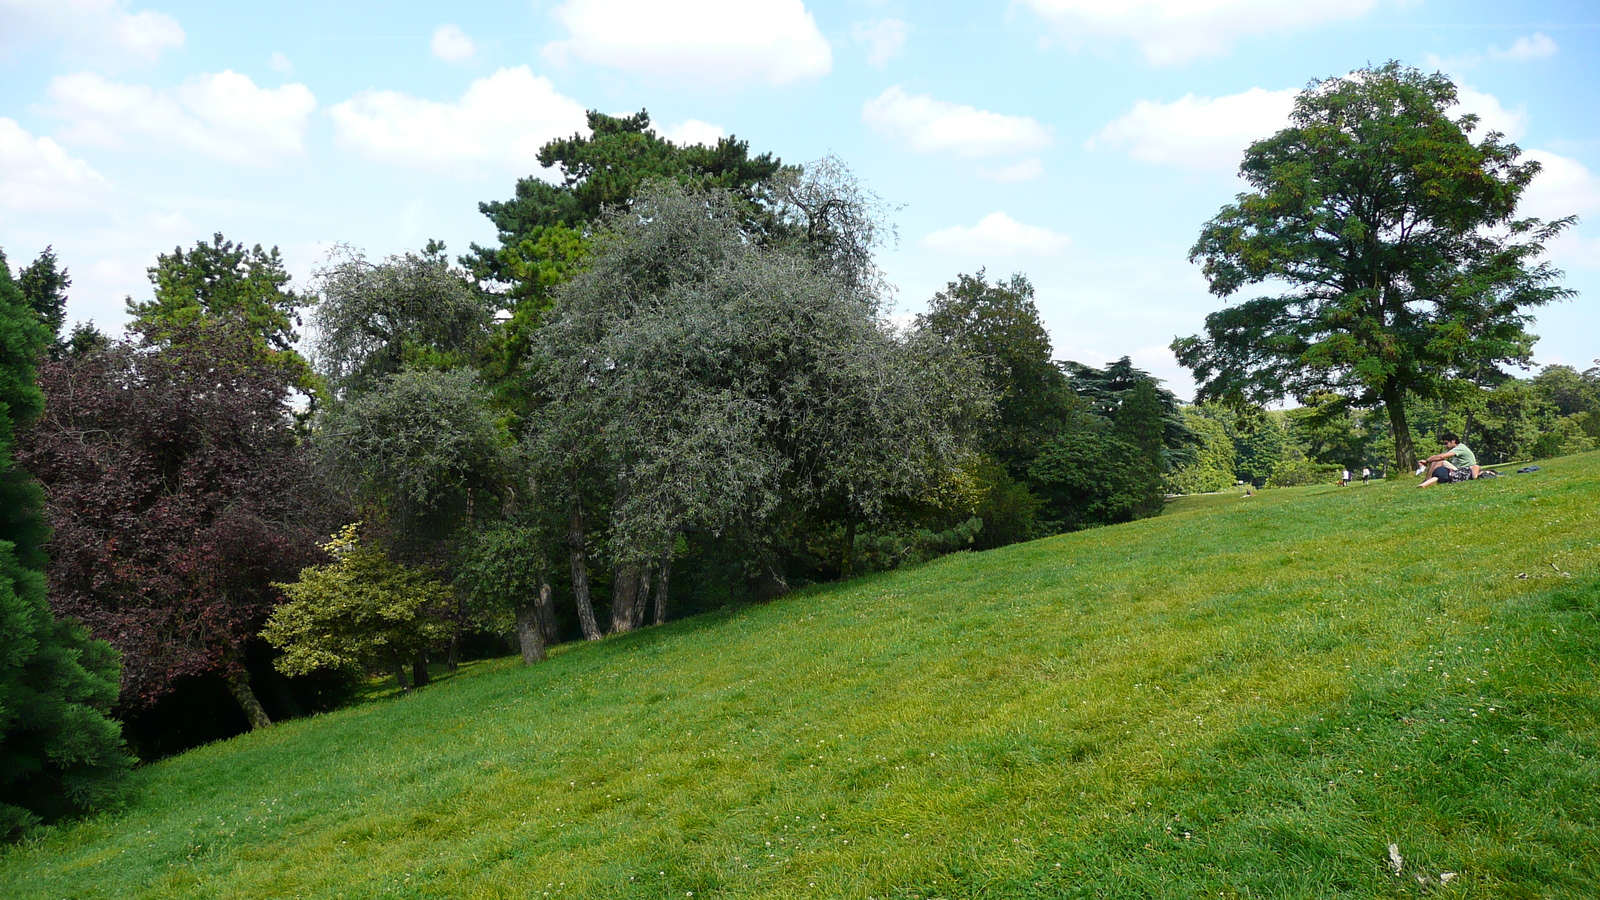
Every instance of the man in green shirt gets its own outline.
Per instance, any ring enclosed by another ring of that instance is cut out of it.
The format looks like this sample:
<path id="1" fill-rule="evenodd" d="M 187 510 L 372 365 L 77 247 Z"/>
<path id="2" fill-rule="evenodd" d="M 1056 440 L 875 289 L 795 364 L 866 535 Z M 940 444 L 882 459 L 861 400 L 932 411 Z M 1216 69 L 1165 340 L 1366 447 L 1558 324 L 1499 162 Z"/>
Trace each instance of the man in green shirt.
<path id="1" fill-rule="evenodd" d="M 1430 477 L 1417 487 L 1428 487 L 1441 482 L 1451 483 L 1474 479 L 1479 476 L 1480 470 L 1474 453 L 1460 441 L 1459 437 L 1449 432 L 1439 434 L 1446 448 L 1443 452 L 1429 457 L 1423 461 Z"/>

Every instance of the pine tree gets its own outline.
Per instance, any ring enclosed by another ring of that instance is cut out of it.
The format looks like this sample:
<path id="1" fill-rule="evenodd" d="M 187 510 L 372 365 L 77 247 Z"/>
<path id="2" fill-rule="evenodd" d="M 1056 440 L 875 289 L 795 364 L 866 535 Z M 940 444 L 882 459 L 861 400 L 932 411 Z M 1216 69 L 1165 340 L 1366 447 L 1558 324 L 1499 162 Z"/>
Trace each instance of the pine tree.
<path id="1" fill-rule="evenodd" d="M 43 546 L 49 532 L 42 514 L 42 491 L 12 464 L 16 428 L 41 413 L 42 397 L 34 382 L 35 363 L 51 336 L 12 279 L 8 265 L 0 251 L 0 837 L 13 835 L 22 828 L 103 806 L 117 797 L 132 761 L 123 748 L 119 725 L 104 714 L 117 696 L 118 660 L 107 643 L 90 640 L 78 624 L 56 621 L 48 607 Z"/>

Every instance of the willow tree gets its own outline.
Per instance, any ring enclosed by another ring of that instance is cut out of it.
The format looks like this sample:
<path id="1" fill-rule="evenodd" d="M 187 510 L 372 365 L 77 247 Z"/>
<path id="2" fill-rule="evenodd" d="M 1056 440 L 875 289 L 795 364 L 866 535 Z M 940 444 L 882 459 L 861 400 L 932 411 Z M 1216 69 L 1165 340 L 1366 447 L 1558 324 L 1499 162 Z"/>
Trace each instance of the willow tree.
<path id="1" fill-rule="evenodd" d="M 1528 365 L 1533 343 L 1528 310 L 1572 294 L 1557 284 L 1561 273 L 1538 259 L 1546 243 L 1574 221 L 1516 217 L 1517 204 L 1540 167 L 1536 161 L 1519 162 L 1520 149 L 1494 130 L 1474 141 L 1480 123 L 1475 115 L 1452 116 L 1458 89 L 1444 74 L 1430 75 L 1394 62 L 1313 83 L 1297 97 L 1290 126 L 1248 148 L 1239 172 L 1252 188 L 1205 225 L 1189 259 L 1201 262 L 1213 295 L 1228 297 L 1250 284 L 1285 286 L 1284 292 L 1249 300 L 1208 315 L 1205 335 L 1176 339 L 1171 348 L 1199 382 L 1198 398 L 1262 402 L 1330 393 L 1355 407 L 1384 407 L 1393 432 L 1398 466 L 1408 468 L 1415 456 L 1406 413 L 1407 397 L 1445 397 L 1475 383 L 1491 384 L 1504 378 L 1502 364 Z"/>

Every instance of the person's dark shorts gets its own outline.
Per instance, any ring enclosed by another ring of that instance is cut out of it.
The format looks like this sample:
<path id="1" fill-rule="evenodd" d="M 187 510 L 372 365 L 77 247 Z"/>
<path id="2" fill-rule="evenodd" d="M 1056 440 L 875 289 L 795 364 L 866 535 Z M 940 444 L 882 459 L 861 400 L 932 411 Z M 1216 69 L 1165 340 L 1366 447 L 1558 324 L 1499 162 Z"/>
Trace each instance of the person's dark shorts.
<path id="1" fill-rule="evenodd" d="M 1431 475 L 1441 483 L 1460 483 L 1471 479 L 1471 469 L 1467 468 L 1452 469 L 1446 466 L 1439 466 L 1432 471 Z"/>

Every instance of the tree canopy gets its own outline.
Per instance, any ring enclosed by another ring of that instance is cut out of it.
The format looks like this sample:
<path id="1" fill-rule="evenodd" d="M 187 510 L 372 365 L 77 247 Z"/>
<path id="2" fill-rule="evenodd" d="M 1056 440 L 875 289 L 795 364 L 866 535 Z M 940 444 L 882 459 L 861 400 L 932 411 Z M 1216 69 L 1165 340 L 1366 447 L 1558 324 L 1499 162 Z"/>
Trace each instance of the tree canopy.
<path id="1" fill-rule="evenodd" d="M 1213 294 L 1226 298 L 1249 284 L 1286 283 L 1284 293 L 1251 299 L 1207 316 L 1205 335 L 1176 339 L 1171 348 L 1199 381 L 1198 399 L 1268 401 L 1328 392 L 1355 406 L 1383 406 L 1389 415 L 1399 464 L 1408 467 L 1414 456 L 1405 412 L 1408 397 L 1445 397 L 1464 383 L 1493 383 L 1504 378 L 1503 363 L 1528 365 L 1533 339 L 1527 310 L 1570 295 L 1549 263 L 1537 262 L 1545 244 L 1573 221 L 1516 218 L 1518 200 L 1540 167 L 1495 131 L 1473 141 L 1479 122 L 1472 114 L 1452 118 L 1458 89 L 1444 74 L 1429 75 L 1394 62 L 1313 83 L 1297 97 L 1290 126 L 1248 148 L 1239 172 L 1252 187 L 1205 225 L 1189 257 L 1202 263 Z"/>

